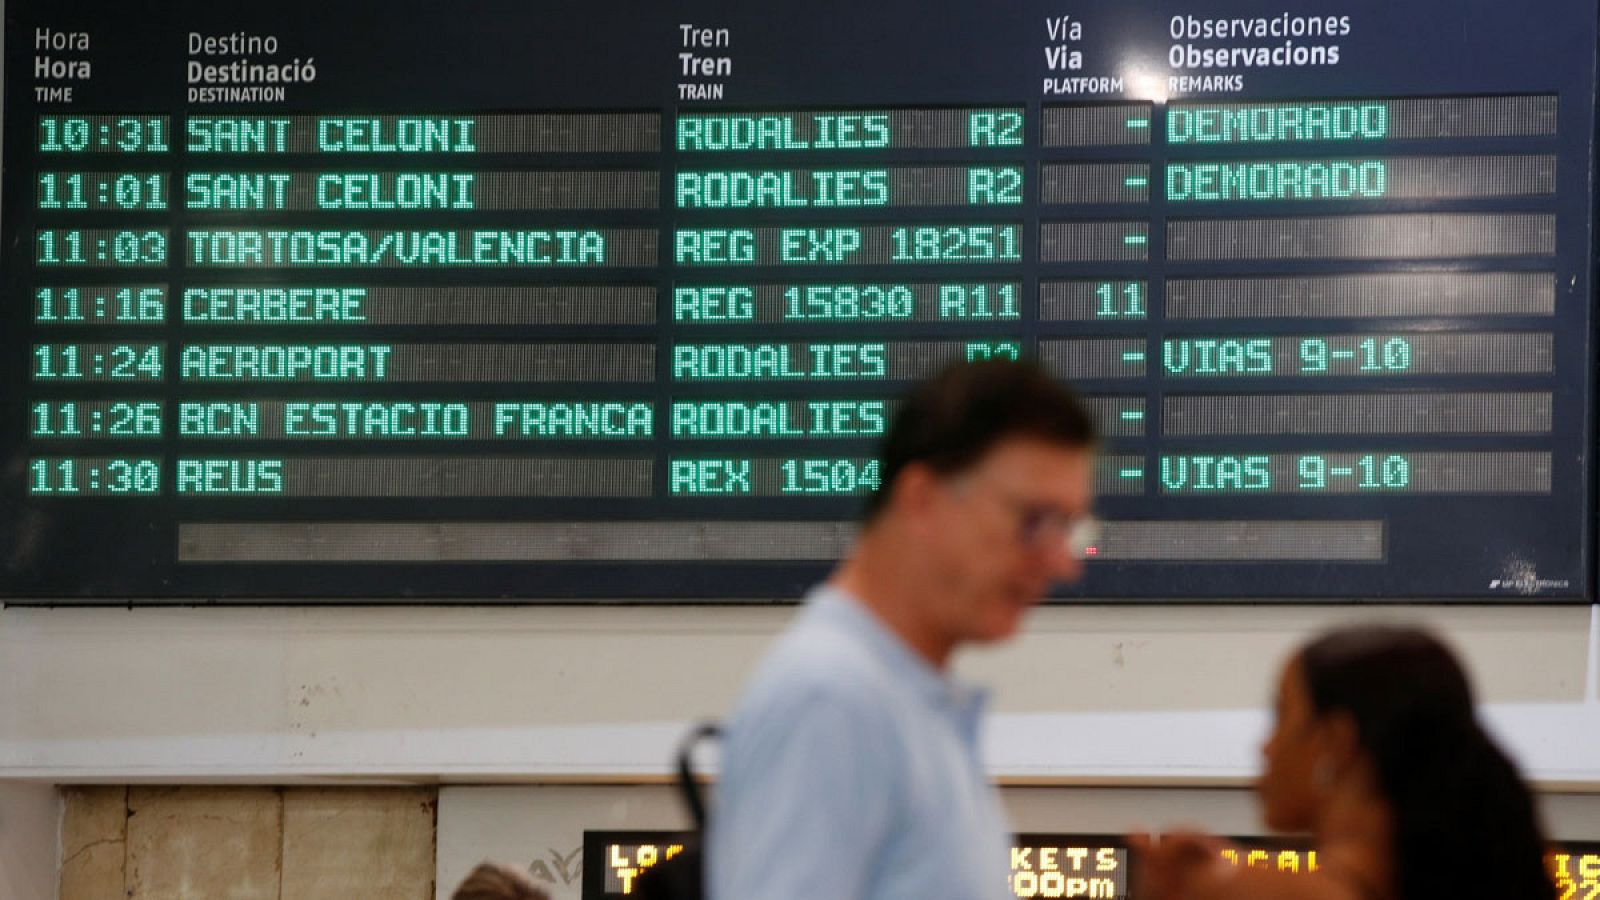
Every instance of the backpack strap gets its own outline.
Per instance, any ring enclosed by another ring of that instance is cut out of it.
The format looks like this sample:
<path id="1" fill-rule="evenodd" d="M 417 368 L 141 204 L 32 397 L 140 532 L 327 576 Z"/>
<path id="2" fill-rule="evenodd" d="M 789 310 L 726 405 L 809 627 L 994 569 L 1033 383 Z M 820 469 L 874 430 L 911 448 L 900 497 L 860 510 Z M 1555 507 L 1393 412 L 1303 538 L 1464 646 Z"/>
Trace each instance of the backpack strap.
<path id="1" fill-rule="evenodd" d="M 693 823 L 693 832 L 685 836 L 682 851 L 649 867 L 639 876 L 634 893 L 638 900 L 704 900 L 706 894 L 704 877 L 703 844 L 707 819 L 706 806 L 693 773 L 693 751 L 703 740 L 721 737 L 721 729 L 715 722 L 703 722 L 694 726 L 679 744 L 676 755 L 679 790 Z"/>
<path id="2" fill-rule="evenodd" d="M 721 738 L 721 728 L 716 722 L 702 722 L 695 726 L 680 743 L 677 752 L 678 785 L 696 830 L 704 831 L 707 817 L 705 804 L 700 787 L 693 774 L 693 751 L 703 740 Z"/>

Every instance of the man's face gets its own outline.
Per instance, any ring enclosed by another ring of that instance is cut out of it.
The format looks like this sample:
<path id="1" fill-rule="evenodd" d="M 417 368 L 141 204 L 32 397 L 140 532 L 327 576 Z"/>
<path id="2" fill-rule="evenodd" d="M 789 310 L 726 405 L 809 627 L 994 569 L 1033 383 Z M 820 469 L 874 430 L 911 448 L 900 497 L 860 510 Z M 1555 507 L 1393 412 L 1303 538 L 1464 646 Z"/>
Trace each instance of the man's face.
<path id="1" fill-rule="evenodd" d="M 953 646 L 966 642 L 989 642 L 1008 638 L 1019 629 L 1023 615 L 1037 603 L 1054 582 L 1078 579 L 1083 565 L 1067 540 L 1073 528 L 1087 518 L 1092 507 L 1093 459 L 1091 451 L 1029 438 L 1013 438 L 998 443 L 970 469 L 936 483 L 923 530 L 929 549 L 928 565 L 937 571 L 946 588 L 927 602 L 931 623 Z"/>

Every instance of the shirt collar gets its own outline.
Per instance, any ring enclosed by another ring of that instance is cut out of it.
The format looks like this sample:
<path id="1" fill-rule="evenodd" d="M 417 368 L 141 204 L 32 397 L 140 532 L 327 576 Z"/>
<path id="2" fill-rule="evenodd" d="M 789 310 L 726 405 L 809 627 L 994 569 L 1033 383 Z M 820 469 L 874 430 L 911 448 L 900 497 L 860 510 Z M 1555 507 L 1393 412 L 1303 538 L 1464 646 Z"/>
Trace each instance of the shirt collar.
<path id="1" fill-rule="evenodd" d="M 969 740 L 976 742 L 979 723 L 990 695 L 986 688 L 958 680 L 937 669 L 913 650 L 852 594 L 835 586 L 825 584 L 812 589 L 806 601 L 812 615 L 860 639 L 900 677 L 934 706 L 949 713 L 962 728 Z"/>

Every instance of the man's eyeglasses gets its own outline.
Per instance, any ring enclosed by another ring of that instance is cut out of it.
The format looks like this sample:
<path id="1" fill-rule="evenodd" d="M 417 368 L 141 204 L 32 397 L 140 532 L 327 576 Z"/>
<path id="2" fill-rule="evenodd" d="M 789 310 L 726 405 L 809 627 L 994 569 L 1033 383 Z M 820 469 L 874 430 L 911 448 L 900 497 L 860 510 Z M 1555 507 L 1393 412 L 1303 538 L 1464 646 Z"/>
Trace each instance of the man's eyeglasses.
<path id="1" fill-rule="evenodd" d="M 1090 514 L 1069 515 L 1052 506 L 1019 498 L 996 486 L 988 492 L 1014 510 L 1018 524 L 1018 538 L 1029 547 L 1037 549 L 1064 545 L 1074 559 L 1083 559 L 1094 556 L 1100 536 L 1100 522 Z"/>
<path id="2" fill-rule="evenodd" d="M 1024 542 L 1034 547 L 1044 547 L 1057 542 L 1064 543 L 1072 557 L 1081 560 L 1093 555 L 1100 536 L 1099 521 L 1091 515 L 1069 516 L 1047 507 L 1028 504 L 1019 507 L 1019 535 Z"/>

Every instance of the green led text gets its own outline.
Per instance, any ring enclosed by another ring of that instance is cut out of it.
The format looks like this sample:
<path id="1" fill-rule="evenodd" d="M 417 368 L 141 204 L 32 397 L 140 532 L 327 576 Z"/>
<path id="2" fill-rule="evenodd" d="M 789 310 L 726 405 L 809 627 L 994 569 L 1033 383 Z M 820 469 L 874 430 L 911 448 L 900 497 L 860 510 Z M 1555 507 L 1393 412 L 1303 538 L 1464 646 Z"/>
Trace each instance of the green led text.
<path id="1" fill-rule="evenodd" d="M 30 436 L 38 438 L 81 438 L 86 437 L 131 438 L 152 438 L 161 436 L 163 403 L 155 401 L 138 402 L 118 401 L 107 402 L 47 401 L 33 404 L 30 411 Z"/>
<path id="2" fill-rule="evenodd" d="M 1297 364 L 1294 375 L 1403 373 L 1412 370 L 1411 342 L 1401 337 L 1330 336 L 1295 339 L 1257 337 L 1251 338 L 1173 338 L 1162 341 L 1164 370 L 1170 375 L 1264 375 L 1278 372 L 1278 343 L 1296 341 L 1283 346 L 1284 355 L 1297 351 Z"/>
<path id="3" fill-rule="evenodd" d="M 360 322 L 367 320 L 362 307 L 368 294 L 365 288 L 313 287 L 198 287 L 185 289 L 182 300 L 183 321 L 190 322 L 263 323 Z"/>
<path id="4" fill-rule="evenodd" d="M 474 196 L 474 173 L 389 172 L 383 173 L 316 173 L 312 189 L 316 209 L 332 210 L 468 210 L 476 208 Z M 289 191 L 296 175 L 285 172 L 238 172 L 234 173 L 190 173 L 185 176 L 186 209 L 207 211 L 289 209 Z"/>
<path id="5" fill-rule="evenodd" d="M 189 262 L 194 265 L 387 266 L 466 265 L 470 266 L 549 265 L 603 265 L 606 260 L 606 235 L 598 230 L 457 231 L 227 230 L 191 230 L 186 233 Z"/>
<path id="6" fill-rule="evenodd" d="M 738 322 L 753 321 L 755 316 L 755 289 L 747 286 L 703 286 L 699 287 L 676 287 L 673 293 L 673 315 L 676 322 Z"/>
<path id="7" fill-rule="evenodd" d="M 32 347 L 32 366 L 31 377 L 35 380 L 136 380 L 161 381 L 164 373 L 163 346 L 158 344 L 37 344 Z"/>
<path id="8" fill-rule="evenodd" d="M 114 117 L 106 116 L 84 117 L 43 116 L 39 118 L 38 149 L 40 153 L 65 153 L 110 151 L 140 153 L 167 152 L 169 148 L 167 141 L 168 120 L 164 117 Z"/>
<path id="9" fill-rule="evenodd" d="M 29 494 L 34 495 L 74 496 L 134 496 L 159 494 L 161 489 L 161 474 L 159 460 L 148 459 L 37 458 L 29 462 L 30 473 Z"/>
<path id="10" fill-rule="evenodd" d="M 1403 338 L 1393 337 L 1381 341 L 1376 338 L 1363 338 L 1349 343 L 1318 338 L 1301 339 L 1299 346 L 1300 370 L 1306 373 L 1322 373 L 1330 371 L 1330 366 L 1356 369 L 1362 372 L 1404 372 L 1411 368 L 1411 345 Z"/>
<path id="11" fill-rule="evenodd" d="M 1024 143 L 1023 134 L 1023 113 L 1019 111 L 976 111 L 968 114 L 968 144 L 973 147 L 988 146 L 1020 146 Z"/>
<path id="12" fill-rule="evenodd" d="M 545 438 L 567 437 L 618 438 L 647 438 L 653 434 L 653 407 L 645 402 L 530 402 L 524 403 L 496 402 L 493 408 L 493 434 L 498 437 Z"/>
<path id="13" fill-rule="evenodd" d="M 1162 456 L 1160 463 L 1160 477 L 1163 490 L 1170 492 L 1184 492 L 1265 491 L 1271 489 L 1270 456 L 1185 455 L 1181 456 Z"/>
<path id="14" fill-rule="evenodd" d="M 1095 312 L 1095 318 L 1136 318 L 1141 319 L 1146 317 L 1145 294 L 1145 286 L 1143 282 L 1133 281 L 1123 282 L 1101 282 L 1095 288 L 1094 293 L 1099 302 Z"/>
<path id="15" fill-rule="evenodd" d="M 468 118 L 424 117 L 319 117 L 314 124 L 317 151 L 326 153 L 476 153 L 475 134 L 476 120 Z M 186 151 L 193 153 L 213 153 L 256 154 L 289 152 L 290 119 L 278 117 L 196 117 L 186 121 Z"/>
<path id="16" fill-rule="evenodd" d="M 1021 359 L 1021 343 L 1014 341 L 991 341 L 987 342 L 967 342 L 964 347 L 965 359 L 969 362 L 973 362 L 994 359 L 1002 359 L 1016 361 Z"/>
<path id="17" fill-rule="evenodd" d="M 263 494 L 280 494 L 284 492 L 283 459 L 178 459 L 176 466 L 175 491 L 179 494 L 256 495 Z"/>
<path id="18" fill-rule="evenodd" d="M 785 494 L 824 495 L 847 495 L 877 491 L 881 484 L 879 460 L 834 459 L 785 459 L 780 466 L 783 476 L 781 492 Z"/>
<path id="19" fill-rule="evenodd" d="M 888 148 L 891 138 L 890 115 L 885 113 L 843 114 L 811 113 L 807 114 L 729 114 L 679 115 L 676 124 L 676 147 L 680 151 L 809 150 Z M 811 137 L 801 137 L 809 131 Z"/>
<path id="20" fill-rule="evenodd" d="M 878 207 L 890 204 L 889 172 L 885 169 L 849 170 L 678 172 L 675 181 L 675 203 L 678 208 L 713 209 L 838 207 Z"/>
<path id="21" fill-rule="evenodd" d="M 1164 370 L 1170 375 L 1202 375 L 1271 374 L 1274 368 L 1272 341 L 1268 338 L 1234 339 L 1165 339 L 1162 346 Z"/>
<path id="22" fill-rule="evenodd" d="M 883 433 L 887 416 L 885 401 L 830 401 L 808 400 L 791 403 L 784 401 L 675 401 L 671 408 L 671 433 L 673 437 L 698 438 L 731 438 L 838 437 L 877 436 Z"/>
<path id="23" fill-rule="evenodd" d="M 751 477 L 752 471 L 752 461 L 748 459 L 713 459 L 697 460 L 671 459 L 669 465 L 669 492 L 674 495 L 733 495 L 754 493 Z"/>
<path id="24" fill-rule="evenodd" d="M 394 348 L 388 345 L 349 344 L 345 345 L 185 345 L 180 356 L 180 377 L 185 380 L 381 380 L 387 376 L 389 357 Z"/>
<path id="25" fill-rule="evenodd" d="M 1017 226 L 999 226 L 975 225 L 971 226 L 923 226 L 908 228 L 895 228 L 892 233 L 895 250 L 891 259 L 895 262 L 920 262 L 1007 261 L 1020 260 L 1019 243 L 1019 230 Z"/>
<path id="26" fill-rule="evenodd" d="M 882 378 L 887 375 L 887 349 L 884 343 L 813 343 L 804 345 L 770 344 L 678 344 L 673 347 L 673 378 L 680 380 L 708 380 Z"/>
<path id="27" fill-rule="evenodd" d="M 1014 284 L 1000 284 L 992 286 L 981 284 L 966 285 L 949 284 L 940 286 L 938 314 L 940 319 L 1014 319 L 1020 316 L 1017 299 L 1018 286 Z"/>
<path id="28" fill-rule="evenodd" d="M 1410 462 L 1403 455 L 1390 455 L 1380 458 L 1372 454 L 1365 454 L 1353 460 L 1347 465 L 1341 465 L 1324 456 L 1308 455 L 1297 457 L 1296 468 L 1299 478 L 1297 489 L 1315 491 L 1329 489 L 1330 480 L 1350 479 L 1359 490 L 1402 490 L 1410 486 Z"/>
<path id="29" fill-rule="evenodd" d="M 134 231 L 78 230 L 41 230 L 36 233 L 36 251 L 34 262 L 40 266 L 77 265 L 151 266 L 167 264 L 167 233 L 157 230 Z"/>
<path id="30" fill-rule="evenodd" d="M 166 175 L 159 173 L 125 172 L 45 172 L 38 175 L 36 185 L 36 208 L 42 210 L 63 210 L 70 211 L 96 209 L 121 210 L 164 210 L 168 208 Z"/>
<path id="31" fill-rule="evenodd" d="M 914 295 L 910 288 L 903 285 L 842 285 L 814 285 L 789 287 L 784 292 L 786 320 L 835 322 L 892 320 L 910 318 L 914 312 Z"/>
<path id="32" fill-rule="evenodd" d="M 126 287 L 63 287 L 46 286 L 35 289 L 34 322 L 42 324 L 73 324 L 86 322 L 128 324 L 164 322 L 166 313 L 165 288 L 152 286 Z"/>
<path id="33" fill-rule="evenodd" d="M 1345 103 L 1289 104 L 1240 107 L 1170 107 L 1167 112 L 1167 142 L 1171 144 L 1378 140 L 1389 136 L 1387 103 Z"/>
<path id="34" fill-rule="evenodd" d="M 1388 182 L 1386 165 L 1380 160 L 1359 161 L 1212 162 L 1169 163 L 1166 169 L 1166 196 L 1169 201 L 1336 199 L 1380 198 L 1386 194 Z"/>

